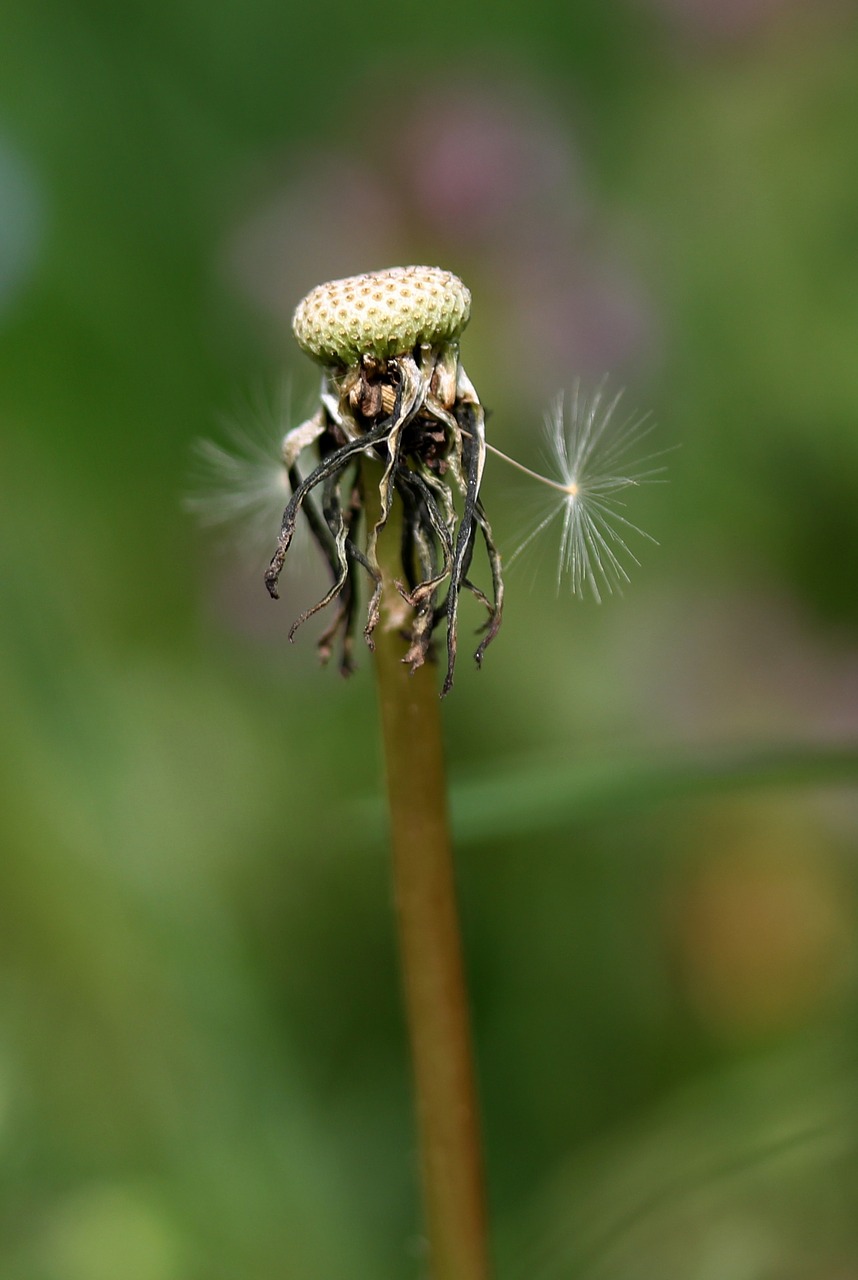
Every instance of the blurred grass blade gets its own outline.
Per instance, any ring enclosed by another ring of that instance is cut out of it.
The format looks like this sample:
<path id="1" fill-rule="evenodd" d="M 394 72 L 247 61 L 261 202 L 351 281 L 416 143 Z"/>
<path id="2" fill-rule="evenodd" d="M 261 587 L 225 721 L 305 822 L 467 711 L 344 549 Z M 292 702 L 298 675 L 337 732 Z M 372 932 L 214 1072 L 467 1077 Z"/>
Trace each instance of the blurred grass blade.
<path id="1" fill-rule="evenodd" d="M 768 788 L 858 785 L 858 744 L 840 744 L 835 746 L 813 745 L 712 748 L 643 756 L 534 764 L 533 760 L 494 767 L 490 772 L 453 787 L 453 826 L 459 840 L 512 838 L 560 829 L 571 823 L 623 816 L 669 802 L 699 799 L 731 791 Z"/>
<path id="2" fill-rule="evenodd" d="M 716 1276 L 730 1278 L 796 1274 L 786 1265 L 805 1250 L 817 1250 L 819 1237 L 833 1242 L 833 1257 L 854 1257 L 856 1122 L 853 1054 L 837 1037 L 822 1036 L 712 1073 L 682 1088 L 630 1125 L 624 1125 L 568 1158 L 534 1195 L 507 1239 L 508 1275 L 530 1280 L 685 1280 Z"/>

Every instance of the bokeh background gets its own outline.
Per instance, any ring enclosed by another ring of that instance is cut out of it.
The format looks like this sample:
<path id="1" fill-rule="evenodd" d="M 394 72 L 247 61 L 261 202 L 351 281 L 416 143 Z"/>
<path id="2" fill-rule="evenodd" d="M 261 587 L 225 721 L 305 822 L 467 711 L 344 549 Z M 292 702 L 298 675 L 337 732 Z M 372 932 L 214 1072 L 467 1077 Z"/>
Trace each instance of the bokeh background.
<path id="1" fill-rule="evenodd" d="M 182 507 L 194 484 L 193 442 L 235 422 L 260 447 L 308 408 L 317 380 L 287 328 L 296 300 L 320 280 L 401 262 L 436 262 L 461 274 L 475 295 L 463 353 L 499 446 L 538 466 L 542 415 L 558 390 L 609 376 L 658 425 L 646 444 L 669 452 L 667 483 L 635 490 L 628 514 L 661 544 L 632 543 L 641 562 L 622 598 L 583 604 L 555 585 L 551 532 L 510 570 L 506 626 L 478 675 L 464 658 L 445 712 L 499 1274 L 512 1280 L 854 1280 L 858 1275 L 858 955 L 858 802 L 858 24 L 853 4 L 824 0 L 572 0 L 566 5 L 437 1 L 432 7 L 181 0 L 6 0 L 0 18 L 0 599 L 0 1274 L 8 1280 L 373 1280 L 423 1273 L 405 1045 L 393 946 L 370 662 L 349 682 L 316 667 L 312 634 L 286 644 L 287 625 L 323 579 L 310 548 L 289 566 L 284 600 L 272 605 L 259 578 L 269 550 L 201 528 Z M 507 553 L 545 508 L 526 483 L 492 463 L 486 481 L 488 511 Z"/>

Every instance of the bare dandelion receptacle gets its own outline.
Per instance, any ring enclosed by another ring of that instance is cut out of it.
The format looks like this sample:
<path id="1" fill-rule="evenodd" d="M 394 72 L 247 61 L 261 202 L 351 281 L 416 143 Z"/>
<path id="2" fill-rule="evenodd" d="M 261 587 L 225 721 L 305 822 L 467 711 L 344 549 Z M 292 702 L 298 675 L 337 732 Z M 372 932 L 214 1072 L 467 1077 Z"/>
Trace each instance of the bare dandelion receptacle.
<path id="1" fill-rule="evenodd" d="M 285 436 L 281 453 L 293 489 L 265 582 L 274 597 L 299 513 L 303 510 L 330 567 L 333 585 L 320 601 L 298 617 L 289 635 L 319 610 L 336 601 L 336 616 L 319 641 L 323 659 L 340 640 L 342 670 L 351 670 L 358 574 L 364 572 L 372 585 L 363 635 L 370 646 L 378 618 L 383 584 L 375 547 L 396 499 L 403 507 L 402 582 L 396 584 L 412 612 L 406 662 L 416 669 L 429 657 L 436 627 L 446 624 L 447 668 L 443 692 L 451 687 L 456 657 L 459 596 L 466 587 L 487 610 L 484 635 L 474 654 L 478 663 L 501 624 L 503 594 L 500 559 L 479 494 L 486 454 L 484 410 L 460 360 L 458 339 L 470 316 L 470 293 L 458 277 L 437 267 L 409 266 L 370 273 L 318 286 L 297 305 L 292 326 L 299 345 L 324 367 L 319 407 L 313 416 Z M 367 459 L 383 468 L 378 484 L 381 516 L 368 527 L 363 512 L 363 487 L 368 481 Z M 469 573 L 478 532 L 486 546 L 491 578 L 490 596 L 472 582 Z M 311 446 L 317 451 L 318 463 L 303 477 L 297 460 Z"/>
<path id="2" fill-rule="evenodd" d="M 364 354 L 380 360 L 407 353 L 424 344 L 435 346 L 456 340 L 470 319 L 471 294 L 459 278 L 450 272 L 434 267 L 403 267 L 340 280 L 317 286 L 297 305 L 291 325 L 299 347 L 324 365 L 347 365 L 357 363 Z"/>

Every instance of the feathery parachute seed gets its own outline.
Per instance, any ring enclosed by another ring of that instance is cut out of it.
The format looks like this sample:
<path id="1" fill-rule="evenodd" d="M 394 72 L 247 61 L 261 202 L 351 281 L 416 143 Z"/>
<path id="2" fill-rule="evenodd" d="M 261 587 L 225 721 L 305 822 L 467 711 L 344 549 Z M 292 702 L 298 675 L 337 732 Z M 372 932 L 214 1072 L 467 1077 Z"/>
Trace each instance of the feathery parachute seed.
<path id="1" fill-rule="evenodd" d="M 325 366 L 349 366 L 366 354 L 382 360 L 407 353 L 423 343 L 435 346 L 454 341 L 470 319 L 470 292 L 456 275 L 436 267 L 413 266 L 384 270 L 326 283 L 315 288 L 298 304 L 293 319 L 293 331 L 300 347 Z"/>
<path id="2" fill-rule="evenodd" d="M 558 395 L 545 419 L 545 437 L 556 478 L 544 477 L 514 464 L 551 488 L 557 496 L 556 504 L 521 543 L 506 563 L 510 566 L 542 531 L 561 517 L 560 549 L 557 567 L 557 586 L 567 575 L 574 594 L 582 598 L 588 591 L 598 603 L 604 593 L 621 593 L 623 585 L 630 581 L 625 561 L 640 564 L 628 541 L 629 533 L 653 543 L 654 539 L 625 515 L 625 493 L 631 488 L 660 480 L 666 467 L 651 465 L 662 453 L 641 454 L 638 447 L 654 428 L 647 415 L 632 415 L 619 422 L 614 420 L 624 392 L 607 393 L 607 380 L 603 380 L 591 395 L 584 392 L 576 380 L 570 402 Z"/>

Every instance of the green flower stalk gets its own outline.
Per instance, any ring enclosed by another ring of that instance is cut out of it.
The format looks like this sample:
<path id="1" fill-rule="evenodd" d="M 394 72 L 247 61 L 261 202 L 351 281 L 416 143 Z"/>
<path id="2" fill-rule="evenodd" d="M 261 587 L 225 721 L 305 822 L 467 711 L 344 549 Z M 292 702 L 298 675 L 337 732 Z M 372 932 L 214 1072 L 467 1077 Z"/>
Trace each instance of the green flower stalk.
<path id="1" fill-rule="evenodd" d="M 430 1265 L 432 1280 L 489 1280 L 490 1266 L 479 1120 L 466 985 L 456 899 L 439 702 L 434 664 L 426 664 L 412 672 L 407 661 L 408 611 L 395 582 L 399 567 L 402 507 L 395 507 L 377 548 L 383 587 L 374 650 L 384 752 L 391 839 L 394 896 L 406 1015 L 410 1041 Z M 368 519 L 380 519 L 378 476 L 367 475 L 365 499 Z"/>

